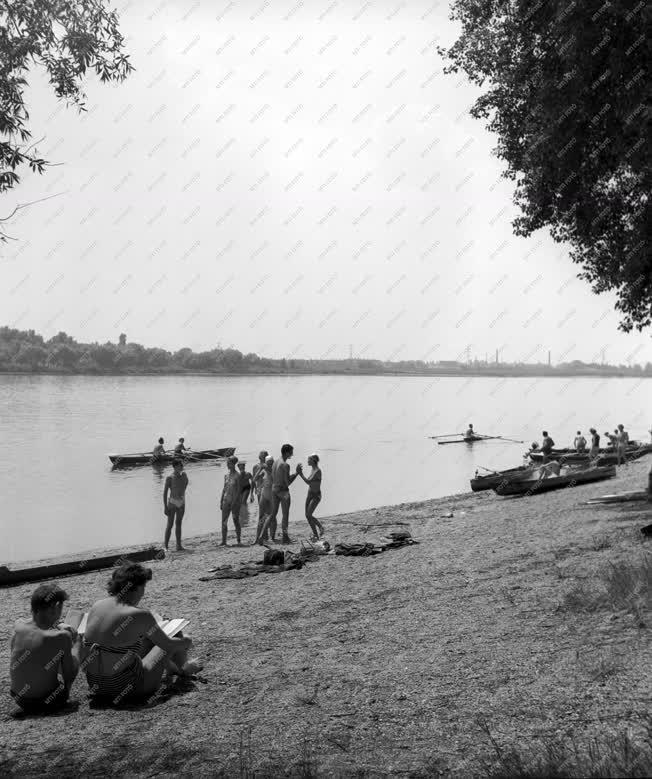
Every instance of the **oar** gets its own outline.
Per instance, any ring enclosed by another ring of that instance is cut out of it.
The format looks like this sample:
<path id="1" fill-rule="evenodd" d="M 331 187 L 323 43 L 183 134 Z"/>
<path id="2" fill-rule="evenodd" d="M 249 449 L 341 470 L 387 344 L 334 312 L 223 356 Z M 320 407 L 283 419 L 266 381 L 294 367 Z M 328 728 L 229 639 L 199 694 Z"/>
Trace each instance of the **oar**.
<path id="1" fill-rule="evenodd" d="M 429 439 L 436 439 L 446 437 L 460 436 L 464 434 L 457 432 L 459 433 L 448 434 L 444 434 L 433 436 L 429 436 Z"/>
<path id="2" fill-rule="evenodd" d="M 513 439 L 501 436 L 496 436 L 495 438 L 506 441 L 511 442 L 520 443 L 518 444 L 523 444 L 526 442 L 525 441 Z"/>

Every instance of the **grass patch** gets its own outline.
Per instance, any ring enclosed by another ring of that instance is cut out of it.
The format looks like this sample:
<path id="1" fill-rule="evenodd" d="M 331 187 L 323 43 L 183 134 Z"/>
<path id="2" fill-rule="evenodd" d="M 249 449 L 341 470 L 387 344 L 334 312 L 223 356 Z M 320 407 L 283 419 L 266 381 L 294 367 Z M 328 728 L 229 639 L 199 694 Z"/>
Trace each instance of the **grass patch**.
<path id="1" fill-rule="evenodd" d="M 502 748 L 496 741 L 486 721 L 480 718 L 478 725 L 493 749 L 495 761 L 485 767 L 487 779 L 600 779 L 604 777 L 631 777 L 635 779 L 652 775 L 652 741 L 649 735 L 641 742 L 635 742 L 627 731 L 613 736 L 595 737 L 583 744 L 570 739 L 552 740 L 543 740 L 534 746 Z"/>

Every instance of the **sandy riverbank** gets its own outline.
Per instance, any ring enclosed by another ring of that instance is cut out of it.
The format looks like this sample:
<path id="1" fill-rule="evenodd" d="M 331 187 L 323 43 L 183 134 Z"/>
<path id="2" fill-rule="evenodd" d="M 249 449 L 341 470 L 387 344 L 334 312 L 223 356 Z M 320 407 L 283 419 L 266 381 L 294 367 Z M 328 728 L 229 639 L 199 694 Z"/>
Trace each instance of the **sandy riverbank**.
<path id="1" fill-rule="evenodd" d="M 326 557 L 295 571 L 240 580 L 197 581 L 211 566 L 260 558 L 256 547 L 217 549 L 215 536 L 189 540 L 190 551 L 155 563 L 145 603 L 165 613 L 189 617 L 197 653 L 207 664 L 200 680 L 186 689 L 176 688 L 150 708 L 114 711 L 89 706 L 85 679 L 79 679 L 72 690 L 80 708 L 52 719 L 16 718 L 8 692 L 7 662 L 0 669 L 0 775 L 254 776 L 385 776 L 484 775 L 506 763 L 510 750 L 542 757 L 551 744 L 573 738 L 580 753 L 598 739 L 602 749 L 619 751 L 612 739 L 629 732 L 630 743 L 645 749 L 650 684 L 649 593 L 642 587 L 650 569 L 650 550 L 639 529 L 652 520 L 649 503 L 586 507 L 584 501 L 596 495 L 646 487 L 648 463 L 634 462 L 610 481 L 523 499 L 503 499 L 491 493 L 470 494 L 343 515 L 325 520 L 329 540 L 372 541 L 391 529 L 408 528 L 420 544 L 368 558 Z M 85 607 L 103 595 L 108 572 L 102 571 L 61 580 L 76 607 Z M 0 629 L 0 646 L 6 659 L 12 620 L 26 613 L 33 584 L 2 590 L 6 613 Z"/>

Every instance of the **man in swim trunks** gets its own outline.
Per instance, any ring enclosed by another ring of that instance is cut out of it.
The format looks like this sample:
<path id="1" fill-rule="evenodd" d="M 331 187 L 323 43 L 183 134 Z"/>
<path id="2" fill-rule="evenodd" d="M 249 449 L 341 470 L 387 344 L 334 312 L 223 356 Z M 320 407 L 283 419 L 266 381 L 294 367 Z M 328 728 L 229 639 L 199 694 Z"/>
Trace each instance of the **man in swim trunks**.
<path id="1" fill-rule="evenodd" d="M 158 439 L 158 444 L 154 449 L 152 454 L 154 461 L 159 459 L 166 454 L 164 444 L 164 440 L 162 437 Z"/>
<path id="2" fill-rule="evenodd" d="M 189 482 L 187 475 L 183 470 L 183 462 L 178 458 L 173 461 L 173 473 L 166 478 L 163 493 L 164 513 L 167 517 L 164 544 L 167 551 L 173 523 L 175 527 L 176 546 L 177 551 L 184 551 L 181 541 L 181 525 L 185 510 L 185 495 Z"/>
<path id="3" fill-rule="evenodd" d="M 617 447 L 617 464 L 627 464 L 626 454 L 629 443 L 629 437 L 622 424 L 619 424 L 617 430 L 617 437 L 616 441 Z"/>
<path id="4" fill-rule="evenodd" d="M 236 533 L 237 544 L 241 546 L 241 529 L 239 516 L 241 504 L 241 479 L 240 475 L 236 470 L 236 465 L 239 459 L 235 456 L 230 456 L 227 460 L 228 471 L 224 478 L 224 485 L 220 501 L 220 507 L 222 515 L 222 521 L 221 525 L 222 535 L 222 539 L 221 546 L 227 546 L 228 522 L 229 516 L 232 515 Z"/>
<path id="5" fill-rule="evenodd" d="M 590 428 L 591 438 L 591 447 L 589 452 L 589 456 L 591 460 L 597 458 L 599 454 L 600 442 L 600 436 L 597 432 L 595 428 Z"/>
<path id="6" fill-rule="evenodd" d="M 584 453 L 586 450 L 586 440 L 579 429 L 575 438 L 573 444 L 578 453 Z"/>
<path id="7" fill-rule="evenodd" d="M 186 448 L 184 444 L 185 439 L 181 436 L 178 443 L 175 447 L 174 451 L 175 455 L 182 455 L 186 450 Z"/>
<path id="8" fill-rule="evenodd" d="M 553 439 L 549 435 L 547 431 L 542 432 L 543 439 L 541 449 L 543 455 L 542 462 L 544 464 L 550 460 L 554 443 Z"/>
<path id="9" fill-rule="evenodd" d="M 281 451 L 281 458 L 277 459 L 272 468 L 272 512 L 270 524 L 271 539 L 275 542 L 275 537 L 277 525 L 276 519 L 280 505 L 282 512 L 282 538 L 281 543 L 287 544 L 292 543 L 288 533 L 289 515 L 291 500 L 289 487 L 297 477 L 297 473 L 290 475 L 290 466 L 287 461 L 293 456 L 293 447 L 289 444 L 283 444 Z"/>
<path id="10" fill-rule="evenodd" d="M 257 480 L 257 475 L 265 466 L 266 459 L 270 454 L 265 450 L 261 450 L 259 453 L 259 462 L 255 464 L 252 470 L 252 478 L 254 489 L 252 492 L 251 500 L 253 503 L 253 493 L 254 491 L 260 505 L 260 497 L 262 486 L 262 476 L 261 480 Z"/>
<path id="11" fill-rule="evenodd" d="M 75 629 L 61 621 L 63 604 L 68 598 L 68 594 L 55 583 L 46 583 L 36 588 L 31 597 L 32 619 L 16 621 L 10 644 L 10 663 L 11 695 L 23 710 L 30 713 L 55 711 L 63 707 L 68 700 L 69 690 L 79 670 L 80 641 Z"/>
<path id="12" fill-rule="evenodd" d="M 239 462 L 238 465 L 239 473 L 241 484 L 241 504 L 246 504 L 250 495 L 250 493 L 253 501 L 252 484 L 252 474 L 246 471 L 246 462 Z"/>
<path id="13" fill-rule="evenodd" d="M 256 539 L 255 544 L 261 544 L 265 541 L 269 540 L 269 524 L 268 518 L 271 519 L 272 507 L 272 469 L 274 461 L 273 457 L 267 456 L 263 467 L 257 473 L 255 479 L 257 479 L 256 487 L 259 492 L 259 515 Z"/>

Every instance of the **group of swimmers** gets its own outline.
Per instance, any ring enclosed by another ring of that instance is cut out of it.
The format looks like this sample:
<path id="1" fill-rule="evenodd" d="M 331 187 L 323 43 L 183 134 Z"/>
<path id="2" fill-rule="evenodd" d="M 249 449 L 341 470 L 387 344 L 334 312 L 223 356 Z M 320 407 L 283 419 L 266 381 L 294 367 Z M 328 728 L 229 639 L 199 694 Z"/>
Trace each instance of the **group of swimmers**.
<path id="1" fill-rule="evenodd" d="M 321 488 L 322 476 L 318 455 L 314 453 L 309 456 L 307 461 L 312 471 L 306 476 L 300 463 L 296 465 L 295 473 L 291 473 L 289 459 L 295 454 L 292 444 L 284 444 L 276 461 L 265 449 L 259 453 L 259 461 L 254 466 L 251 473 L 246 470 L 246 462 L 240 462 L 236 456 L 227 457 L 227 470 L 220 499 L 221 523 L 221 546 L 227 546 L 228 520 L 232 517 L 237 545 L 241 545 L 241 509 L 256 498 L 258 502 L 258 522 L 254 544 L 267 542 L 292 543 L 288 530 L 291 500 L 290 487 L 298 476 L 307 484 L 308 488 L 305 504 L 305 516 L 312 533 L 311 540 L 316 541 L 324 535 L 323 525 L 313 514 L 322 498 Z M 173 526 L 175 530 L 177 551 L 184 551 L 181 538 L 182 519 L 185 513 L 185 498 L 189 483 L 181 457 L 173 459 L 173 473 L 165 479 L 163 494 L 164 513 L 167 518 L 164 542 L 167 551 Z M 281 538 L 277 540 L 277 516 L 281 508 Z"/>
<path id="2" fill-rule="evenodd" d="M 180 633 L 170 638 L 160 626 L 156 614 L 138 605 L 145 594 L 146 583 L 152 578 L 152 571 L 138 563 L 125 560 L 113 572 L 107 587 L 108 597 L 100 599 L 89 610 L 83 636 L 78 632 L 81 613 L 76 625 L 62 621 L 63 606 L 69 595 L 56 583 L 40 584 L 31 595 L 31 618 L 17 620 L 10 644 L 11 697 L 26 713 L 45 713 L 61 709 L 68 702 L 70 689 L 80 670 L 85 673 L 91 695 L 117 704 L 123 701 L 146 701 L 156 694 L 165 676 L 193 677 L 203 668 L 198 661 L 187 659 L 192 639 Z"/>

